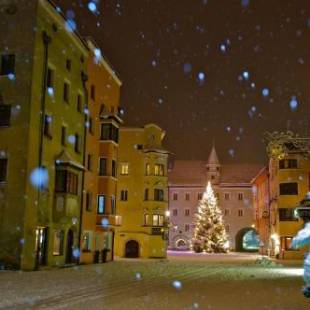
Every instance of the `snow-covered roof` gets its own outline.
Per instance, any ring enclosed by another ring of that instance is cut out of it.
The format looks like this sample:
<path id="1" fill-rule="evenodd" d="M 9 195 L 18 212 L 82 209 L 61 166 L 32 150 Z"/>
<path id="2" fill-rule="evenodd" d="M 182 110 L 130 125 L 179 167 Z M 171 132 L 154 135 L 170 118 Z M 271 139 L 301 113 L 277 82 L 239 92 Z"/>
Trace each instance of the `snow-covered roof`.
<path id="1" fill-rule="evenodd" d="M 205 186 L 207 179 L 207 171 L 206 167 L 209 161 L 180 160 L 176 160 L 173 165 L 169 172 L 169 185 L 188 185 L 199 186 L 197 185 Z M 250 184 L 252 180 L 258 173 L 262 169 L 263 165 L 255 164 L 233 164 L 227 165 L 223 164 L 225 165 L 221 165 L 220 172 L 220 183 L 226 186 L 229 184 L 233 185 L 242 184 Z"/>

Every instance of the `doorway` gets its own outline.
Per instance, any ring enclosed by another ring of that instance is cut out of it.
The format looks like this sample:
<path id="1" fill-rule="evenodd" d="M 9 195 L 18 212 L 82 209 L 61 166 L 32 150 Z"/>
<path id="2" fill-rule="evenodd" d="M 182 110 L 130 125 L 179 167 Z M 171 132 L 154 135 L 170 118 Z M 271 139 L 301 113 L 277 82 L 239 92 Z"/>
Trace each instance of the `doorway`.
<path id="1" fill-rule="evenodd" d="M 138 258 L 139 256 L 139 244 L 138 242 L 134 240 L 131 240 L 126 243 L 125 257 L 130 258 Z"/>
<path id="2" fill-rule="evenodd" d="M 67 235 L 67 242 L 66 259 L 66 263 L 68 264 L 73 263 L 73 251 L 74 235 L 72 230 L 70 229 L 69 228 Z"/>
<path id="3" fill-rule="evenodd" d="M 47 264 L 47 237 L 48 231 L 47 227 L 37 227 L 36 230 L 36 266 L 43 266 Z"/>

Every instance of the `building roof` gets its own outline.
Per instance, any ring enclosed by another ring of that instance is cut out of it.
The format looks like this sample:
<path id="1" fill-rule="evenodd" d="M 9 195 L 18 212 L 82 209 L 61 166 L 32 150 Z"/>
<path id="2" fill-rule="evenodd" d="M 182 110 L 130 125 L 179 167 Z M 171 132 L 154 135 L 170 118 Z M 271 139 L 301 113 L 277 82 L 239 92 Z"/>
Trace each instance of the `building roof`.
<path id="1" fill-rule="evenodd" d="M 205 186 L 207 182 L 206 168 L 208 161 L 179 160 L 178 160 L 177 159 L 174 163 L 172 168 L 169 172 L 169 185 L 186 185 L 201 186 Z M 228 165 L 221 165 L 220 172 L 220 185 L 225 185 L 230 186 L 244 184 L 251 184 L 252 179 L 256 176 L 261 169 L 262 169 L 263 165 L 253 164 L 232 164 Z"/>

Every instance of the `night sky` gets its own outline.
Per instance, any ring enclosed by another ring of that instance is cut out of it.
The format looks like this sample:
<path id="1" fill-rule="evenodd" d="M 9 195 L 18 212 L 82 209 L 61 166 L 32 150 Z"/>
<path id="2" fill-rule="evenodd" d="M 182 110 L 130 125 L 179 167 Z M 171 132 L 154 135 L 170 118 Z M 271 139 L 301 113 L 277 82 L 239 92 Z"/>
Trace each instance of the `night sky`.
<path id="1" fill-rule="evenodd" d="M 263 162 L 265 158 L 265 146 L 262 140 L 265 131 L 282 130 L 290 129 L 303 135 L 310 134 L 310 0 L 123 0 L 93 0 L 93 8 L 98 8 L 93 12 L 88 8 L 88 1 L 74 0 L 60 0 L 55 2 L 61 6 L 65 15 L 75 13 L 74 21 L 82 35 L 92 36 L 97 41 L 103 52 L 119 74 L 123 83 L 120 104 L 126 108 L 125 126 L 141 126 L 149 122 L 155 122 L 167 131 L 166 147 L 174 153 L 174 159 L 207 159 L 211 146 L 214 141 L 221 162 Z"/>

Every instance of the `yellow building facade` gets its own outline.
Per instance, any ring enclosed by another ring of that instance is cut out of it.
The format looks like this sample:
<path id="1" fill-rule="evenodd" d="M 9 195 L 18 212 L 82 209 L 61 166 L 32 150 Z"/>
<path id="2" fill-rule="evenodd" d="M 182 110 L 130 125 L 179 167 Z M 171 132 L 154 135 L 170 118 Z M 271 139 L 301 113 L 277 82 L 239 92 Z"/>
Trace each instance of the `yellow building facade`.
<path id="1" fill-rule="evenodd" d="M 303 258 L 303 254 L 306 250 L 295 250 L 291 248 L 292 239 L 303 226 L 303 221 L 297 217 L 295 209 L 309 191 L 310 187 L 310 160 L 300 154 L 294 154 L 293 152 L 282 158 L 271 158 L 269 162 L 269 176 L 270 214 L 270 254 L 283 259 L 296 259 Z"/>
<path id="2" fill-rule="evenodd" d="M 122 122 L 123 109 L 119 108 L 120 88 L 122 83 L 111 66 L 105 58 L 100 49 L 93 40 L 89 39 L 87 41 L 90 51 L 90 56 L 88 59 L 88 79 L 87 83 L 88 103 L 89 120 L 86 141 L 86 168 L 84 184 L 84 193 L 82 219 L 81 248 L 81 253 L 80 262 L 85 263 L 100 262 L 113 260 L 113 244 L 115 226 L 119 225 L 120 218 L 116 213 L 117 178 L 116 171 L 118 151 L 118 134 L 119 126 Z"/>
<path id="3" fill-rule="evenodd" d="M 88 117 L 85 113 L 86 79 L 88 47 L 74 30 L 74 24 L 69 24 L 49 0 L 40 0 L 27 2 L 7 1 L 1 4 L 1 39 L 0 43 L 1 59 L 0 85 L 1 99 L 0 152 L 0 231 L 1 235 L 0 248 L 0 262 L 5 266 L 32 270 L 44 265 L 55 266 L 77 262 L 79 255 L 80 216 L 85 154 L 84 150 L 85 134 L 85 123 Z"/>
<path id="4" fill-rule="evenodd" d="M 169 219 L 168 208 L 168 195 L 167 172 L 168 151 L 164 149 L 163 144 L 165 133 L 161 128 L 154 124 L 149 124 L 141 128 L 120 128 L 120 135 L 119 159 L 118 168 L 118 189 L 117 212 L 121 217 L 121 225 L 116 229 L 115 238 L 115 255 L 122 257 L 127 257 L 131 258 L 138 257 L 148 258 L 153 257 L 162 258 L 166 256 L 168 233 L 167 227 Z"/>

